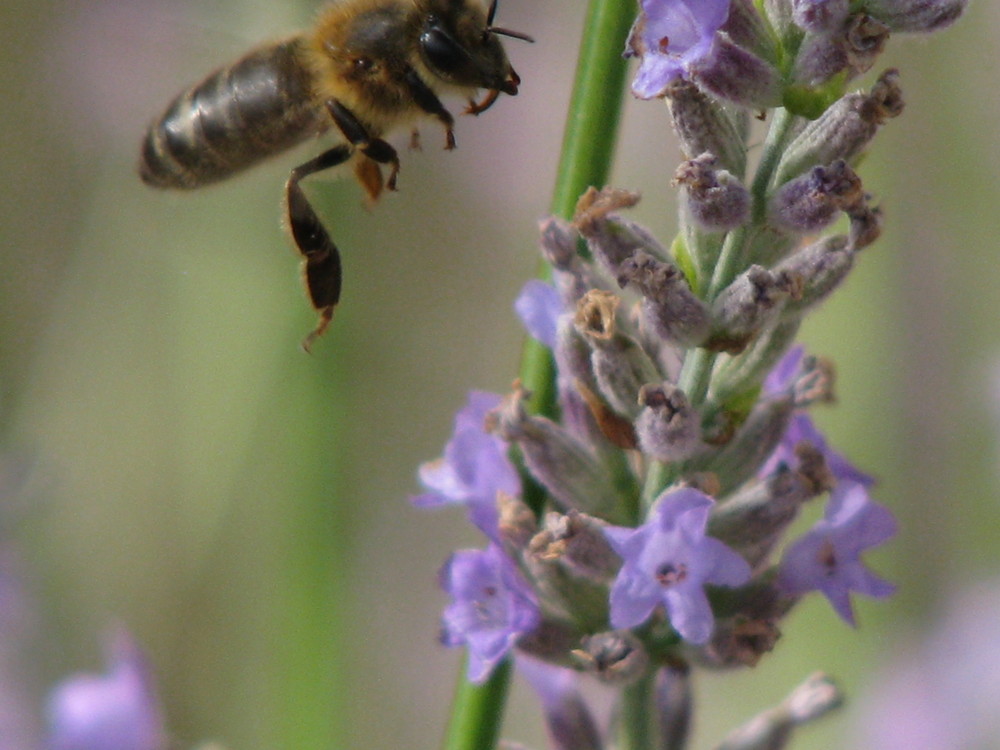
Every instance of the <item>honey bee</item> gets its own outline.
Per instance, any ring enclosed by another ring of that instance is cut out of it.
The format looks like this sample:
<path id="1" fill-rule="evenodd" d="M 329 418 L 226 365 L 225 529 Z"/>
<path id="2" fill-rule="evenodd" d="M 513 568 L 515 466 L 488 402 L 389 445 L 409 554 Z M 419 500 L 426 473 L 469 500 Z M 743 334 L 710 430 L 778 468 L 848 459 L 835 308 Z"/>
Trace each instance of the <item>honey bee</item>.
<path id="1" fill-rule="evenodd" d="M 454 119 L 438 97 L 450 92 L 468 97 L 465 113 L 477 115 L 489 108 L 501 94 L 517 95 L 520 79 L 509 62 L 499 35 L 532 41 L 527 35 L 493 25 L 498 0 L 484 8 L 475 0 L 337 0 L 321 12 L 312 30 L 257 48 L 178 95 L 149 128 L 142 143 L 139 170 L 143 182 L 154 187 L 190 189 L 221 180 L 333 128 L 340 142 L 292 170 L 285 184 L 284 217 L 302 261 L 305 286 L 320 320 L 302 344 L 307 351 L 329 325 L 342 290 L 341 254 L 300 187 L 301 179 L 349 161 L 359 182 L 372 203 L 385 189 L 395 190 L 399 165 L 397 150 L 382 138 L 391 131 L 431 116 L 445 127 L 445 149 L 455 148 Z M 474 99 L 479 89 L 486 92 L 481 100 Z"/>

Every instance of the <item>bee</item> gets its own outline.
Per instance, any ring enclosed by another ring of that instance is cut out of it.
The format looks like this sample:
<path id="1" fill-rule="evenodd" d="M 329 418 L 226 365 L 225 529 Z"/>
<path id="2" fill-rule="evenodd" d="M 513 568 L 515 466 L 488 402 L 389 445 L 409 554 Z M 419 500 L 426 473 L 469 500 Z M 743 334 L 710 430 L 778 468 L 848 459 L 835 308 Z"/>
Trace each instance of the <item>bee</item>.
<path id="1" fill-rule="evenodd" d="M 302 343 L 306 351 L 329 326 L 342 289 L 341 255 L 299 184 L 312 174 L 349 162 L 370 203 L 376 201 L 385 188 L 395 191 L 400 163 L 396 149 L 383 139 L 390 131 L 409 125 L 416 144 L 415 123 L 422 118 L 434 118 L 445 128 L 445 150 L 455 148 L 454 119 L 438 96 L 455 93 L 468 98 L 467 114 L 477 115 L 488 109 L 502 93 L 516 96 L 520 82 L 498 37 L 503 36 L 532 41 L 527 35 L 493 25 L 498 0 L 484 8 L 475 0 L 337 0 L 321 12 L 312 30 L 257 48 L 178 95 L 148 129 L 141 147 L 139 170 L 142 180 L 153 187 L 191 189 L 222 180 L 329 130 L 339 136 L 337 144 L 291 170 L 284 191 L 284 218 L 302 262 L 304 281 L 311 303 L 320 316 L 315 328 Z M 479 90 L 486 90 L 481 100 L 474 98 Z"/>

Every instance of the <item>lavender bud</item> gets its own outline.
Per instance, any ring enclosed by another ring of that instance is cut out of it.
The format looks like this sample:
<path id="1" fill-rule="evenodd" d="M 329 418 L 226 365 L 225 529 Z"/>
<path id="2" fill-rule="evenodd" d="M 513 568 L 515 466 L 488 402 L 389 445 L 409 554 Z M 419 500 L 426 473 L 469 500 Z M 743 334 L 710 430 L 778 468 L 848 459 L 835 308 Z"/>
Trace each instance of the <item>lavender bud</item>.
<path id="1" fill-rule="evenodd" d="M 683 162 L 675 171 L 674 184 L 684 187 L 685 204 L 694 223 L 704 230 L 710 232 L 727 231 L 742 225 L 749 219 L 751 198 L 749 192 L 736 177 L 726 170 L 716 170 L 717 159 L 713 154 L 706 152 L 696 158 Z"/>
<path id="2" fill-rule="evenodd" d="M 717 403 L 727 403 L 759 386 L 766 375 L 772 371 L 785 354 L 798 332 L 801 322 L 800 318 L 790 320 L 783 316 L 753 342 L 752 347 L 736 358 L 727 357 L 716 370 L 709 392 L 709 399 Z"/>
<path id="3" fill-rule="evenodd" d="M 963 12 L 968 0 L 866 0 L 866 9 L 870 14 L 885 23 L 894 32 L 933 32 L 943 29 L 955 21 Z"/>
<path id="4" fill-rule="evenodd" d="M 790 608 L 788 602 L 772 585 L 755 587 L 752 594 L 757 600 L 755 608 L 774 610 L 775 614 L 753 617 L 742 615 L 717 619 L 711 640 L 699 653 L 701 663 L 716 668 L 755 667 L 763 655 L 771 652 L 781 636 L 776 620 Z M 763 750 L 776 750 L 781 746 L 777 745 L 758 749 Z"/>
<path id="5" fill-rule="evenodd" d="M 849 0 L 792 0 L 792 17 L 795 23 L 804 30 L 818 32 L 835 30 L 841 27 L 846 19 L 849 11 Z"/>
<path id="6" fill-rule="evenodd" d="M 801 278 L 802 284 L 799 295 L 787 302 L 782 312 L 783 319 L 798 318 L 828 297 L 830 293 L 842 283 L 854 265 L 854 254 L 846 237 L 839 235 L 822 239 L 793 254 L 773 270 Z"/>
<path id="7" fill-rule="evenodd" d="M 860 250 L 874 243 L 881 234 L 883 222 L 882 210 L 878 207 L 869 207 L 867 202 L 870 196 L 865 195 L 866 200 L 860 205 L 852 208 L 847 211 L 850 222 L 849 227 L 848 247 L 853 250 Z"/>
<path id="8" fill-rule="evenodd" d="M 753 0 L 731 0 L 729 8 L 729 14 L 721 29 L 736 44 L 763 59 L 773 61 L 779 59 L 773 32 L 766 21 L 760 14 L 754 4 Z"/>
<path id="9" fill-rule="evenodd" d="M 884 72 L 868 94 L 858 93 L 848 94 L 837 101 L 816 120 L 807 125 L 789 145 L 777 167 L 773 185 L 780 185 L 818 164 L 828 164 L 840 159 L 850 162 L 858 156 L 886 120 L 899 115 L 903 109 L 902 95 L 898 83 L 898 71 L 891 69 Z"/>
<path id="10" fill-rule="evenodd" d="M 758 469 L 774 452 L 788 428 L 795 406 L 792 396 L 785 395 L 764 400 L 758 403 L 730 441 L 709 457 L 699 469 L 715 472 L 719 479 L 723 495 L 742 484 L 756 473 Z"/>
<path id="11" fill-rule="evenodd" d="M 787 35 L 791 26 L 794 22 L 793 14 L 794 10 L 793 5 L 795 0 L 763 0 L 763 6 L 766 17 L 772 25 L 781 38 Z"/>
<path id="12" fill-rule="evenodd" d="M 639 248 L 648 249 L 666 258 L 667 252 L 645 231 L 634 231 L 638 228 L 621 220 L 614 212 L 624 208 L 630 208 L 639 202 L 638 193 L 612 188 L 605 188 L 599 191 L 591 186 L 578 201 L 574 217 L 574 227 L 586 238 L 591 254 L 613 275 L 617 275 L 620 264 Z"/>
<path id="13" fill-rule="evenodd" d="M 558 217 L 550 216 L 539 222 L 540 243 L 543 255 L 554 268 L 565 271 L 571 269 L 579 260 L 577 249 L 577 235 L 570 223 Z"/>
<path id="14" fill-rule="evenodd" d="M 720 293 L 713 306 L 713 332 L 704 346 L 714 351 L 723 351 L 733 355 L 741 353 L 755 336 L 778 317 L 785 302 L 789 297 L 796 298 L 801 294 L 802 279 L 796 275 L 783 271 L 773 272 L 755 264 L 738 277 Z"/>
<path id="15" fill-rule="evenodd" d="M 819 85 L 850 66 L 843 30 L 824 32 L 807 34 L 803 40 L 795 60 L 793 80 L 811 86 Z"/>
<path id="16" fill-rule="evenodd" d="M 692 457 L 704 448 L 701 438 L 701 425 L 699 415 L 691 406 L 685 394 L 673 385 L 667 382 L 658 385 L 645 385 L 639 390 L 638 400 L 643 408 L 635 423 L 636 432 L 641 450 L 662 462 L 680 461 Z"/>
<path id="17" fill-rule="evenodd" d="M 780 750 L 788 746 L 796 727 L 814 720 L 839 707 L 843 702 L 843 694 L 833 681 L 822 673 L 817 673 L 795 689 L 781 704 L 762 713 L 728 735 L 715 750 Z"/>
<path id="18" fill-rule="evenodd" d="M 550 612 L 568 620 L 585 632 L 604 627 L 608 617 L 608 585 L 579 575 L 575 572 L 557 556 L 547 557 L 528 553 L 524 560 L 536 590 Z M 571 643 L 568 650 L 576 644 Z"/>
<path id="19" fill-rule="evenodd" d="M 518 651 L 548 662 L 565 666 L 570 666 L 570 661 L 567 655 L 578 645 L 582 634 L 578 628 L 571 622 L 564 618 L 543 618 L 541 624 L 533 630 L 521 636 L 517 643 Z"/>
<path id="20" fill-rule="evenodd" d="M 704 340 L 709 330 L 709 313 L 706 304 L 693 293 L 682 273 L 676 266 L 659 260 L 642 251 L 638 251 L 621 263 L 617 277 L 620 286 L 634 285 L 643 296 L 641 312 L 642 324 L 663 340 L 674 342 L 683 346 L 696 346 Z"/>
<path id="21" fill-rule="evenodd" d="M 890 30 L 885 24 L 876 19 L 864 14 L 859 14 L 851 19 L 846 28 L 844 36 L 849 68 L 855 76 L 868 71 L 873 65 L 878 56 L 882 53 L 889 38 Z"/>
<path id="22" fill-rule="evenodd" d="M 537 531 L 537 522 L 533 511 L 520 499 L 502 492 L 497 492 L 497 503 L 499 515 L 498 529 L 500 538 L 505 550 L 512 558 L 516 558 L 518 552 L 527 548 L 530 541 Z"/>
<path id="23" fill-rule="evenodd" d="M 620 559 L 610 546 L 603 532 L 606 525 L 603 521 L 583 513 L 571 511 L 564 515 L 551 512 L 546 515 L 543 529 L 532 537 L 528 550 L 532 557 L 549 562 L 557 562 L 566 568 L 572 575 L 601 584 L 607 584 L 612 581 L 621 565 Z"/>
<path id="24" fill-rule="evenodd" d="M 557 217 L 548 217 L 539 223 L 542 255 L 553 266 L 553 281 L 567 307 L 573 307 L 588 289 L 601 287 L 602 283 L 596 278 L 590 266 L 582 261 L 578 252 L 578 235 L 571 224 Z"/>
<path id="25" fill-rule="evenodd" d="M 857 14 L 834 28 L 806 35 L 799 49 L 795 64 L 795 80 L 811 85 L 818 85 L 841 71 L 848 71 L 849 77 L 854 77 L 869 70 L 883 50 L 889 36 L 889 30 L 883 23 L 865 14 Z"/>
<path id="26" fill-rule="evenodd" d="M 602 400 L 598 394 L 584 384 L 578 381 L 576 385 L 579 392 L 603 438 L 612 445 L 623 450 L 633 450 L 637 448 L 638 444 L 634 428 L 631 421 L 615 412 Z"/>
<path id="27" fill-rule="evenodd" d="M 626 630 L 618 630 L 590 635 L 583 639 L 580 649 L 573 651 L 573 655 L 582 666 L 604 683 L 620 686 L 629 684 L 646 673 L 649 663 L 649 656 L 639 639 Z"/>
<path id="28" fill-rule="evenodd" d="M 864 198 L 861 180 L 845 161 L 839 160 L 827 166 L 817 166 L 805 174 L 786 183 L 771 196 L 768 206 L 770 222 L 796 233 L 810 233 L 822 229 L 834 220 L 840 211 L 857 206 Z"/>
<path id="29" fill-rule="evenodd" d="M 516 443 L 520 448 L 526 465 L 532 474 L 548 491 L 556 502 L 566 509 L 574 508 L 606 517 L 614 514 L 617 504 L 617 494 L 608 471 L 589 450 L 560 425 L 544 417 L 530 415 L 524 410 L 523 402 L 527 394 L 523 389 L 518 389 L 506 398 L 498 410 L 492 413 L 488 428 L 506 441 Z"/>
<path id="30" fill-rule="evenodd" d="M 746 144 L 739 128 L 729 113 L 714 99 L 708 96 L 692 82 L 683 78 L 677 78 L 666 89 L 667 102 L 671 113 L 674 128 L 684 153 L 688 158 L 707 152 L 717 155 L 721 167 L 740 177 L 746 173 Z"/>
<path id="31" fill-rule="evenodd" d="M 644 383 L 659 379 L 660 375 L 655 364 L 632 338 L 617 332 L 615 324 L 615 310 L 621 299 L 609 293 L 592 290 L 581 300 L 575 321 L 578 329 L 592 347 L 591 362 L 599 390 L 613 409 L 620 414 L 635 418 L 639 412 L 636 400 L 640 388 Z"/>
<path id="32" fill-rule="evenodd" d="M 708 528 L 710 534 L 741 554 L 754 569 L 766 560 L 790 524 L 795 520 L 802 504 L 822 492 L 814 478 L 784 467 L 763 481 L 745 487 L 713 509 Z M 814 465 L 817 460 L 825 467 L 821 454 L 812 449 L 810 472 L 822 471 Z"/>
<path id="33" fill-rule="evenodd" d="M 655 688 L 655 706 L 663 742 L 661 748 L 679 748 L 686 747 L 690 728 L 693 701 L 689 666 L 685 664 L 664 666 L 658 671 Z"/>
<path id="34" fill-rule="evenodd" d="M 690 77 L 708 92 L 724 100 L 751 108 L 768 108 L 780 106 L 782 98 L 782 76 L 777 67 L 736 44 L 724 36 L 718 36 L 709 55 L 692 63 L 690 67 Z"/>
<path id="35" fill-rule="evenodd" d="M 571 315 L 565 315 L 560 318 L 557 328 L 556 342 L 553 352 L 556 364 L 559 402 L 563 426 L 579 440 L 588 445 L 601 445 L 601 431 L 595 421 L 585 397 L 581 393 L 581 388 L 593 391 L 597 386 L 590 365 L 591 348 L 577 330 Z"/>

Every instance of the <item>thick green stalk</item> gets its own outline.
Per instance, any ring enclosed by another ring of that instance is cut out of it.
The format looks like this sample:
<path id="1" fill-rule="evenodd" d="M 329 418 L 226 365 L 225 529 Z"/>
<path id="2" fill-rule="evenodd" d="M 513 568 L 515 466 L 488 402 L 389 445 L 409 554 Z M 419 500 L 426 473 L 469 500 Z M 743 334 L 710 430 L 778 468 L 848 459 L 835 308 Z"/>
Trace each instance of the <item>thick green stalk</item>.
<path id="1" fill-rule="evenodd" d="M 590 0 L 587 13 L 552 204 L 552 213 L 563 218 L 571 218 L 579 195 L 590 185 L 600 186 L 607 182 L 621 109 L 627 66 L 622 57 L 626 36 L 638 8 L 629 0 Z M 482 686 L 472 685 L 463 679 L 458 687 L 444 750 L 492 750 L 497 742 L 510 673 L 509 664 L 504 663 Z M 520 374 L 523 386 L 535 394 L 532 405 L 535 412 L 551 415 L 555 413 L 554 363 L 547 349 L 531 338 L 524 347 Z M 524 500 L 532 507 L 540 508 L 543 503 L 540 487 L 526 482 Z M 538 275 L 546 279 L 550 271 L 544 264 Z"/>
<path id="2" fill-rule="evenodd" d="M 474 685 L 465 680 L 465 663 L 456 692 L 451 721 L 444 746 L 445 750 L 490 750 L 496 747 L 502 722 L 503 709 L 506 699 L 511 673 L 511 663 L 509 659 L 502 662 L 493 672 L 489 679 L 482 685 Z"/>
<path id="3" fill-rule="evenodd" d="M 640 679 L 624 688 L 622 692 L 622 710 L 619 741 L 618 747 L 622 750 L 653 750 L 658 744 L 655 740 L 653 701 L 654 681 L 654 672 L 651 671 Z"/>

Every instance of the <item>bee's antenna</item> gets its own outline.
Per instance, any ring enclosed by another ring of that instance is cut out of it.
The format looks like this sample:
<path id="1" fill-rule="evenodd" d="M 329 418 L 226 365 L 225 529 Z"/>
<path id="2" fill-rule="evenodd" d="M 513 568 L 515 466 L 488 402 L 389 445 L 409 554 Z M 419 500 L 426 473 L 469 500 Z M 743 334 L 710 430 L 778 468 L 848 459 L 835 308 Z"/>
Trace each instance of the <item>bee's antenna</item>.
<path id="1" fill-rule="evenodd" d="M 491 0 L 488 10 L 486 26 L 486 32 L 518 39 L 531 43 L 535 41 L 531 36 L 523 33 L 500 27 L 495 27 L 492 25 L 497 10 L 498 0 Z"/>
<path id="2" fill-rule="evenodd" d="M 500 27 L 488 26 L 487 31 L 494 34 L 518 39 L 530 43 L 534 43 L 534 38 L 527 34 L 520 32 Z"/>

